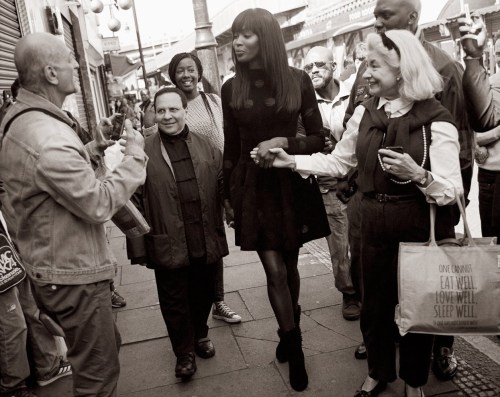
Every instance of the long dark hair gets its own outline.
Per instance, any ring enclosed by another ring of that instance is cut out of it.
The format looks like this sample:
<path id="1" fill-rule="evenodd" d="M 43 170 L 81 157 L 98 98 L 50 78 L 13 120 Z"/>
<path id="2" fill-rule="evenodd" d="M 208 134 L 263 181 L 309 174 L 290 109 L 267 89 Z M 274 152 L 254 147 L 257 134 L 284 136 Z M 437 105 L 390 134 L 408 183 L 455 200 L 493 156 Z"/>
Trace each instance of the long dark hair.
<path id="1" fill-rule="evenodd" d="M 259 8 L 244 10 L 236 17 L 232 25 L 233 38 L 236 33 L 248 30 L 258 35 L 260 50 L 259 55 L 265 72 L 276 96 L 276 105 L 278 110 L 284 110 L 291 112 L 298 110 L 301 104 L 300 86 L 292 76 L 288 63 L 284 41 L 279 23 L 269 11 Z M 237 62 L 233 46 L 232 54 L 235 67 L 235 76 L 232 87 L 233 108 L 241 109 L 248 98 L 250 89 L 249 64 Z"/>

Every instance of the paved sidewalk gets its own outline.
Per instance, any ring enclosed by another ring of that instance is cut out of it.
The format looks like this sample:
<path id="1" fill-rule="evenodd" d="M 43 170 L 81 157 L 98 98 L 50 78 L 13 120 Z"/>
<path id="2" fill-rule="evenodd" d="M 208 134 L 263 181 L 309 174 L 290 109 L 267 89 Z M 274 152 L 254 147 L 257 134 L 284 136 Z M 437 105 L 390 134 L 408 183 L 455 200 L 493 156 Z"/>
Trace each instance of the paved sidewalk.
<path id="1" fill-rule="evenodd" d="M 191 381 L 183 383 L 174 376 L 175 359 L 159 308 L 153 271 L 139 266 L 132 266 L 126 258 L 125 239 L 118 229 L 110 224 L 107 229 L 111 245 L 120 265 L 115 282 L 119 291 L 127 300 L 127 306 L 114 312 L 123 340 L 120 356 L 121 372 L 117 393 L 124 397 L 158 397 L 163 396 L 218 397 L 235 396 L 258 397 L 291 396 L 295 395 L 321 397 L 351 397 L 367 375 L 366 361 L 358 361 L 353 357 L 354 350 L 361 340 L 359 321 L 349 322 L 343 319 L 341 313 L 342 296 L 335 288 L 326 253 L 326 242 L 316 241 L 308 244 L 300 251 L 299 268 L 301 276 L 301 294 L 303 342 L 310 385 L 302 394 L 292 390 L 288 381 L 288 365 L 276 362 L 275 351 L 278 340 L 276 332 L 277 324 L 267 297 L 265 274 L 256 254 L 252 252 L 242 252 L 233 243 L 233 232 L 229 230 L 230 255 L 225 258 L 225 301 L 244 318 L 241 324 L 231 325 L 209 318 L 209 337 L 214 341 L 216 356 L 207 360 L 197 358 L 198 369 Z M 497 396 L 496 392 L 483 388 L 484 394 L 463 394 L 454 382 L 440 382 L 431 374 L 425 390 L 426 396 Z M 52 386 L 38 389 L 39 397 L 71 397 L 71 379 L 62 379 Z M 403 396 L 403 383 L 398 381 L 391 384 L 381 397 Z M 469 387 L 475 379 L 463 380 Z"/>

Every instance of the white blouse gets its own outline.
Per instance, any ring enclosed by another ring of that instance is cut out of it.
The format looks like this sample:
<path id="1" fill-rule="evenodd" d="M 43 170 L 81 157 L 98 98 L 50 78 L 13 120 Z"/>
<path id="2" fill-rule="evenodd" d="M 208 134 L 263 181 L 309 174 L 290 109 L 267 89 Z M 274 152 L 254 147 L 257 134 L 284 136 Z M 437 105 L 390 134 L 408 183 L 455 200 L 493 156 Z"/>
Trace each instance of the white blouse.
<path id="1" fill-rule="evenodd" d="M 459 160 L 459 145 L 457 129 L 451 124 L 446 122 L 432 122 L 431 127 L 431 134 L 432 138 L 429 148 L 429 157 L 431 168 L 432 181 L 428 186 L 419 188 L 426 197 L 427 202 L 442 205 L 454 203 L 456 193 L 463 195 L 463 189 Z M 311 174 L 341 177 L 357 166 L 357 160 L 355 152 L 360 123 L 367 108 L 360 105 L 356 109 L 346 126 L 346 130 L 332 153 L 328 154 L 318 153 L 311 155 L 295 155 L 296 170 L 301 176 L 306 177 Z M 389 118 L 400 117 L 410 111 L 414 103 L 400 98 L 390 101 L 382 97 L 379 102 L 379 108 L 383 106 Z"/>

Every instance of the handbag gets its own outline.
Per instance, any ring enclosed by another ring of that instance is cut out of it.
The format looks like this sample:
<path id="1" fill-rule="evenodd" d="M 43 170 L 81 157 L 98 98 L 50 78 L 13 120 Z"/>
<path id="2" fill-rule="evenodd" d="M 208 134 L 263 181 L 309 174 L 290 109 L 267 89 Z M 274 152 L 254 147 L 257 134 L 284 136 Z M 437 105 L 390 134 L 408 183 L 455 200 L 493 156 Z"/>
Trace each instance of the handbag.
<path id="1" fill-rule="evenodd" d="M 430 204 L 430 240 L 426 243 L 400 243 L 398 269 L 398 291 L 399 303 L 396 307 L 395 320 L 402 336 L 408 332 L 417 333 L 445 335 L 476 334 L 480 335 L 493 334 L 500 334 L 500 246 L 496 245 L 496 237 L 472 238 L 465 214 L 463 198 L 457 196 L 457 204 L 463 219 L 465 237 L 458 239 L 448 239 L 436 242 L 435 234 L 436 205 Z"/>
<path id="2" fill-rule="evenodd" d="M 26 276 L 26 272 L 18 255 L 3 226 L 4 225 L 0 225 L 0 293 L 6 292 L 8 290 L 21 282 Z"/>

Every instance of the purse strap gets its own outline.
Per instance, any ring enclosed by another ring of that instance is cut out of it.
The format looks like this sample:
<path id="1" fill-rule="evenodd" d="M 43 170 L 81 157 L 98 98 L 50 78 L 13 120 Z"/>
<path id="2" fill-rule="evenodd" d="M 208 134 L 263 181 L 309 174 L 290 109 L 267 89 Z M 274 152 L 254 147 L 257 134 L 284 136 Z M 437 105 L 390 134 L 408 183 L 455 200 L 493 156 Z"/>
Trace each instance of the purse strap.
<path id="1" fill-rule="evenodd" d="M 465 208 L 465 199 L 463 195 L 458 194 L 457 190 L 455 188 L 455 195 L 456 203 L 459 209 L 462 218 L 464 229 L 464 235 L 467 239 L 469 246 L 474 246 L 476 245 L 472 236 L 467 220 Z M 441 245 L 436 242 L 435 231 L 435 223 L 437 208 L 437 204 L 430 204 L 430 231 L 429 246 L 436 246 Z"/>

